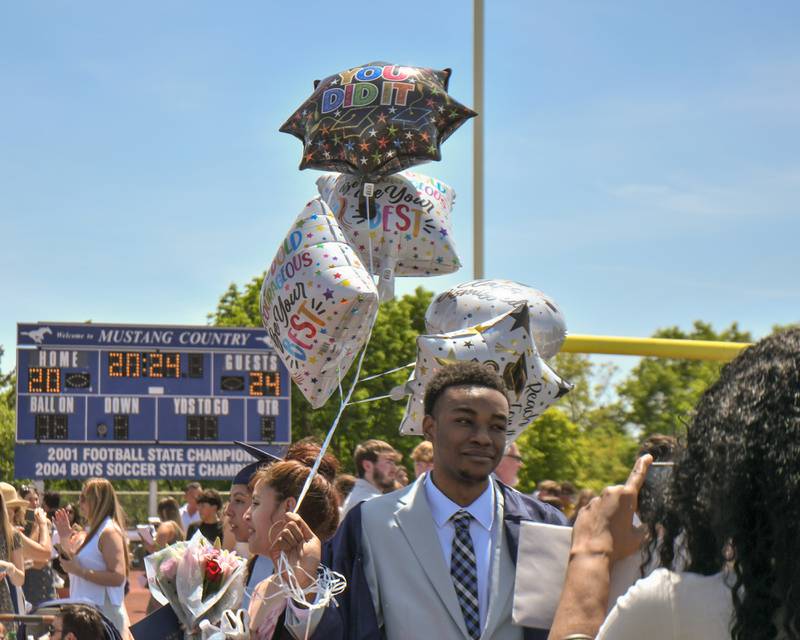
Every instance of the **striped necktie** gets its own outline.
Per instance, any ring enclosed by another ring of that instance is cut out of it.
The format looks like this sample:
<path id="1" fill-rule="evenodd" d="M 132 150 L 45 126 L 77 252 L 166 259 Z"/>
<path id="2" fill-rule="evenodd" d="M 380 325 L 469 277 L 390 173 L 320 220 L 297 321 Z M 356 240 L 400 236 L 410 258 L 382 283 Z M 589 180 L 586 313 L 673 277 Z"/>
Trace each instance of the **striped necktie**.
<path id="1" fill-rule="evenodd" d="M 472 518 L 471 514 L 463 510 L 459 510 L 451 518 L 455 528 L 451 557 L 451 575 L 468 634 L 474 640 L 478 640 L 481 634 L 476 561 L 472 539 L 469 532 L 469 525 Z"/>

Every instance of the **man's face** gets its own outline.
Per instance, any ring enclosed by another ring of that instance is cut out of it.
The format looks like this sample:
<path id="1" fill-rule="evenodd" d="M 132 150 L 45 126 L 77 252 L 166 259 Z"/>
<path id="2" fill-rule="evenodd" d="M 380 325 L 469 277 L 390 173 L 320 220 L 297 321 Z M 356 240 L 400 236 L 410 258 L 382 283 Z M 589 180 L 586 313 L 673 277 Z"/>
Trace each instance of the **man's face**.
<path id="1" fill-rule="evenodd" d="M 203 491 L 199 488 L 190 489 L 185 492 L 185 499 L 188 506 L 194 509 L 198 508 L 197 507 L 197 499 Z"/>
<path id="2" fill-rule="evenodd" d="M 397 453 L 380 453 L 376 462 L 364 461 L 365 477 L 368 481 L 376 487 L 384 491 L 393 490 L 397 472 L 396 462 L 397 458 Z"/>
<path id="3" fill-rule="evenodd" d="M 512 443 L 507 449 L 495 471 L 495 473 L 499 480 L 509 486 L 514 487 L 518 484 L 519 480 L 518 475 L 520 469 L 523 463 L 519 450 L 516 444 Z"/>
<path id="4" fill-rule="evenodd" d="M 434 474 L 444 474 L 458 481 L 470 484 L 485 481 L 500 461 L 505 447 L 507 422 L 509 407 L 506 397 L 499 391 L 485 387 L 464 385 L 449 387 L 440 395 L 435 404 L 432 416 L 424 416 L 423 427 L 426 437 L 432 442 L 434 449 Z"/>
<path id="5" fill-rule="evenodd" d="M 217 505 L 204 502 L 199 502 L 197 505 L 201 521 L 205 523 L 210 524 L 218 521 L 218 509 Z"/>
<path id="6" fill-rule="evenodd" d="M 230 527 L 233 532 L 237 542 L 248 542 L 250 529 L 243 519 L 245 513 L 250 506 L 252 501 L 251 495 L 246 485 L 236 484 L 231 487 L 230 499 L 225 512 Z"/>

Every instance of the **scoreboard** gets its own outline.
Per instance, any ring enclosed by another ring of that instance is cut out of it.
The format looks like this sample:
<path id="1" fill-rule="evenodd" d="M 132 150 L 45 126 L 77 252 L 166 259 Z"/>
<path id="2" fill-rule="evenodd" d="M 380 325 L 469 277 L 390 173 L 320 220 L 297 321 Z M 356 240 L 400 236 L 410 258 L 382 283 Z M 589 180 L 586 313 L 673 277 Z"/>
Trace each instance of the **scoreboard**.
<path id="1" fill-rule="evenodd" d="M 264 330 L 249 328 L 38 323 L 17 325 L 17 442 L 15 450 L 15 476 L 19 478 L 84 477 L 95 475 L 124 478 L 225 478 L 253 459 L 231 443 L 235 440 L 249 442 L 279 455 L 291 439 L 290 418 L 290 377 Z"/>

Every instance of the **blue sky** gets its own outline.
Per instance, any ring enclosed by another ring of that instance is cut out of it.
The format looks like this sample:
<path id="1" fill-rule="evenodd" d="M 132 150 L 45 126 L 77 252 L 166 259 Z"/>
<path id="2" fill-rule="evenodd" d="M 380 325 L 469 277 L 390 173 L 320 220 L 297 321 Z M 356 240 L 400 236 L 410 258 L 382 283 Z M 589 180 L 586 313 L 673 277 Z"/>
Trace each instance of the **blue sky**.
<path id="1" fill-rule="evenodd" d="M 0 18 L 0 343 L 6 350 L 1 369 L 13 367 L 16 322 L 36 320 L 202 324 L 230 282 L 244 283 L 267 267 L 291 222 L 315 190 L 316 171 L 298 171 L 301 145 L 276 129 L 311 91 L 313 80 L 376 59 L 400 64 L 454 69 L 449 93 L 468 106 L 472 100 L 471 6 L 464 1 L 407 0 L 403 3 L 141 2 L 127 4 L 47 2 L 5 3 Z M 661 327 L 707 320 L 719 329 L 734 321 L 761 337 L 775 324 L 800 321 L 798 242 L 800 235 L 800 40 L 797 35 L 800 6 L 795 2 L 542 2 L 491 0 L 486 8 L 486 276 L 513 279 L 544 290 L 561 304 L 572 333 L 644 336 Z M 438 292 L 472 277 L 472 125 L 468 123 L 443 145 L 443 161 L 418 167 L 456 188 L 455 235 L 464 268 L 453 276 L 399 281 L 400 292 L 422 285 Z"/>

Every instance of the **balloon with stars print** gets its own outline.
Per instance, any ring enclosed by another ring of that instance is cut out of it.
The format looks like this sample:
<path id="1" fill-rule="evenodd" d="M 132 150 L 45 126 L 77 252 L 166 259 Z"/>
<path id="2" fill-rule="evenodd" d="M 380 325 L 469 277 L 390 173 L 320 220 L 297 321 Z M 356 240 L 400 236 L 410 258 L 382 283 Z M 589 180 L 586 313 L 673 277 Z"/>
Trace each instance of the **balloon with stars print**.
<path id="1" fill-rule="evenodd" d="M 330 208 L 317 197 L 306 205 L 287 234 L 267 272 L 261 288 L 260 304 L 263 323 L 277 352 L 289 370 L 294 381 L 314 408 L 320 408 L 336 389 L 366 340 L 379 306 L 378 293 L 373 280 L 348 242 Z"/>
<path id="2" fill-rule="evenodd" d="M 422 335 L 417 338 L 417 357 L 414 371 L 406 386 L 406 391 L 411 393 L 400 429 L 402 435 L 421 435 L 424 412 L 424 392 L 431 379 L 443 367 L 460 361 L 472 361 L 481 363 L 497 372 L 504 380 L 510 405 L 507 433 L 508 442 L 512 441 L 557 399 L 569 392 L 572 386 L 548 366 L 538 353 L 529 331 L 528 305 L 523 303 L 504 314 L 467 328 L 440 335 Z"/>
<path id="3" fill-rule="evenodd" d="M 552 298 L 538 290 L 523 284 L 503 279 L 469 281 L 458 285 L 436 296 L 427 309 L 425 318 L 427 331 L 432 334 L 446 333 L 482 322 L 512 309 L 524 301 L 529 306 L 530 331 L 540 355 L 547 360 L 558 353 L 566 335 L 566 325 L 564 316 L 560 308 Z"/>
<path id="4" fill-rule="evenodd" d="M 289 118 L 279 130 L 294 135 L 304 144 L 300 169 L 311 168 L 355 174 L 371 182 L 419 163 L 441 159 L 440 145 L 464 122 L 477 114 L 447 94 L 450 71 L 373 62 L 337 73 L 317 83 L 314 92 Z"/>
<path id="5" fill-rule="evenodd" d="M 378 288 L 382 300 L 393 298 L 394 276 L 430 276 L 452 273 L 461 267 L 452 235 L 451 214 L 455 198 L 454 188 L 437 179 L 407 170 L 375 182 L 373 196 L 367 199 L 362 192 L 360 179 L 349 174 L 324 174 L 317 181 L 319 192 L 338 220 L 342 229 L 368 269 L 380 277 Z"/>

